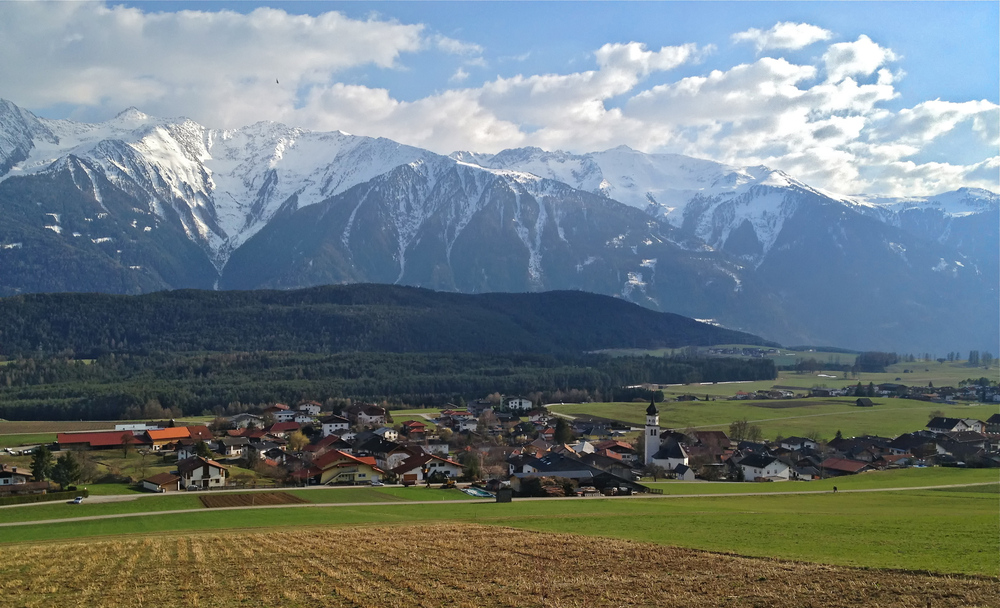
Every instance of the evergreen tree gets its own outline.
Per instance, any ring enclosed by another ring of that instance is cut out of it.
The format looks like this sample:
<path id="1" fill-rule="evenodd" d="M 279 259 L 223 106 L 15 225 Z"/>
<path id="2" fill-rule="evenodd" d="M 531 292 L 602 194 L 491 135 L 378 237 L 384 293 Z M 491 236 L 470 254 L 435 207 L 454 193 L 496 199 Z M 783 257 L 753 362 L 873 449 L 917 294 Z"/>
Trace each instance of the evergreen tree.
<path id="1" fill-rule="evenodd" d="M 31 468 L 33 477 L 37 481 L 43 481 L 51 477 L 53 467 L 52 454 L 47 445 L 41 445 L 35 451 L 32 458 Z"/>
<path id="2" fill-rule="evenodd" d="M 203 441 L 199 441 L 195 447 L 195 451 L 196 455 L 204 458 L 211 459 L 213 455 L 211 450 L 207 444 Z"/>
<path id="3" fill-rule="evenodd" d="M 554 431 L 554 441 L 559 444 L 568 443 L 573 437 L 572 429 L 566 421 L 565 419 L 560 417 L 557 420 Z"/>
<path id="4" fill-rule="evenodd" d="M 69 451 L 63 453 L 57 460 L 51 474 L 52 480 L 59 484 L 64 490 L 79 481 L 81 473 L 79 464 Z"/>

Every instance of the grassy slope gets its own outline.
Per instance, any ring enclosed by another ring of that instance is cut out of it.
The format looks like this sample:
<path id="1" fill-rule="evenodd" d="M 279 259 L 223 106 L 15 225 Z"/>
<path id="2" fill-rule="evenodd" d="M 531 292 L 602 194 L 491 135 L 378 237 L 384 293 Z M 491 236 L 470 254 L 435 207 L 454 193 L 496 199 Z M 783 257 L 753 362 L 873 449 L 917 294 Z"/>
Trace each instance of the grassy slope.
<path id="1" fill-rule="evenodd" d="M 349 526 L 380 524 L 457 521 L 638 540 L 678 546 L 835 564 L 989 575 L 998 574 L 996 491 L 989 485 L 981 491 L 917 491 L 877 493 L 651 499 L 573 499 L 542 501 L 516 501 L 512 504 L 472 503 L 442 505 L 401 504 L 331 508 L 296 508 L 236 511 L 212 511 L 84 522 L 61 523 L 5 528 L 2 541 L 26 541 L 184 530 L 211 530 L 314 525 Z"/>
<path id="2" fill-rule="evenodd" d="M 855 436 L 867 433 L 893 437 L 900 434 L 924 429 L 932 411 L 940 411 L 949 416 L 985 419 L 998 411 L 997 404 L 950 405 L 895 398 L 875 398 L 875 408 L 857 408 L 853 398 L 811 398 L 794 400 L 668 402 L 659 405 L 661 427 L 683 429 L 690 427 L 725 430 L 732 421 L 745 418 L 759 425 L 767 438 L 799 436 L 815 431 L 824 439 L 832 439 L 838 429 L 846 436 Z M 600 417 L 620 420 L 637 425 L 644 424 L 647 403 L 595 403 L 555 405 L 550 408 L 553 412 L 571 415 L 587 414 Z"/>

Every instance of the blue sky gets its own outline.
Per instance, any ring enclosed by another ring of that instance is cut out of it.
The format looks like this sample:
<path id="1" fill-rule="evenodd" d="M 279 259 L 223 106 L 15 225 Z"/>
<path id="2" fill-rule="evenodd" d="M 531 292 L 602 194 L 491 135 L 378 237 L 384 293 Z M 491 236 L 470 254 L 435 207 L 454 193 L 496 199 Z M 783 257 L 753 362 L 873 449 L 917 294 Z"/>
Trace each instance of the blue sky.
<path id="1" fill-rule="evenodd" d="M 830 191 L 928 195 L 963 185 L 997 188 L 1000 72 L 1000 2 L 350 2 L 138 2 L 124 3 L 0 3 L 0 95 L 44 117 L 99 121 L 133 104 L 151 115 L 186 116 L 212 127 L 233 128 L 259 120 L 274 120 L 307 128 L 385 137 L 445 153 L 462 148 L 487 152 L 526 145 L 583 152 L 624 144 L 644 151 L 682 153 L 737 164 L 768 164 Z"/>

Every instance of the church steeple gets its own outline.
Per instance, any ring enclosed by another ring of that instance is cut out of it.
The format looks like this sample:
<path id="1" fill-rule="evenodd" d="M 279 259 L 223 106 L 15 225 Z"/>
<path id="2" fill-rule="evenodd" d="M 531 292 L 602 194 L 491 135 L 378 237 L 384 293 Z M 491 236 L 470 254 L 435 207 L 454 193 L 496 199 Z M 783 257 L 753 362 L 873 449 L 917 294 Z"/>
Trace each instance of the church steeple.
<path id="1" fill-rule="evenodd" d="M 655 404 L 655 400 L 651 399 L 650 404 L 646 410 L 646 423 L 644 435 L 645 448 L 644 451 L 644 463 L 649 465 L 652 461 L 652 457 L 659 451 L 660 445 L 660 434 L 658 410 Z"/>

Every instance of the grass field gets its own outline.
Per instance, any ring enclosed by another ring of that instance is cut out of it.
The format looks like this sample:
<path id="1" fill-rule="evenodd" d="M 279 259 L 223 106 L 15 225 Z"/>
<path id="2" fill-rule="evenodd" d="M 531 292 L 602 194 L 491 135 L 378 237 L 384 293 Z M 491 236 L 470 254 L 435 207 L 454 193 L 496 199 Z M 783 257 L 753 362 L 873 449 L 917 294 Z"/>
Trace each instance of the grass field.
<path id="1" fill-rule="evenodd" d="M 558 499 L 501 504 L 463 501 L 445 504 L 415 504 L 406 500 L 421 500 L 433 493 L 456 499 L 460 492 L 409 488 L 360 488 L 289 491 L 312 502 L 333 502 L 338 494 L 343 506 L 216 511 L 201 508 L 196 495 L 180 495 L 104 504 L 42 505 L 0 509 L 2 521 L 27 521 L 32 519 L 191 508 L 197 512 L 70 522 L 52 522 L 2 528 L 0 542 L 24 542 L 111 535 L 243 528 L 324 525 L 347 527 L 393 524 L 473 523 L 654 542 L 658 544 L 831 564 L 997 576 L 1000 572 L 1000 541 L 997 516 L 998 484 L 949 489 L 876 492 L 848 492 L 843 490 L 892 485 L 916 486 L 943 479 L 939 470 L 930 475 L 906 474 L 836 480 L 842 492 L 809 494 L 598 499 Z M 764 486 L 792 491 L 826 489 L 825 482 L 774 484 L 683 484 L 703 491 Z M 968 483 L 987 481 L 989 471 L 963 472 L 963 476 L 945 481 Z M 384 504 L 353 505 L 349 502 L 374 502 L 372 494 L 383 494 Z M 677 483 L 677 493 L 695 493 Z"/>
<path id="2" fill-rule="evenodd" d="M 56 433 L 30 433 L 28 434 L 20 434 L 0 435 L 0 448 L 21 446 L 26 445 L 51 444 L 56 440 Z"/>
<path id="3" fill-rule="evenodd" d="M 747 419 L 760 426 L 766 438 L 801 436 L 815 432 L 827 440 L 832 439 L 838 429 L 847 437 L 868 434 L 894 437 L 900 434 L 924 429 L 932 412 L 939 411 L 948 416 L 985 419 L 1000 411 L 1000 404 L 955 405 L 939 404 L 913 400 L 889 398 L 876 398 L 874 408 L 855 407 L 853 398 L 810 398 L 788 400 L 667 402 L 658 405 L 661 428 L 719 430 L 726 430 L 732 421 Z M 556 405 L 550 406 L 550 410 L 556 413 L 571 415 L 589 415 L 617 420 L 640 426 L 644 424 L 647 403 L 591 403 Z"/>
<path id="4" fill-rule="evenodd" d="M 996 581 L 896 572 L 880 572 L 770 560 L 753 559 L 631 542 L 473 525 L 439 525 L 364 529 L 307 528 L 302 530 L 155 537 L 53 545 L 8 547 L 0 558 L 0 579 L 5 580 L 0 606 L 199 606 L 209 608 L 248 606 L 390 608 L 400 606 L 516 607 L 709 606 L 827 607 L 886 606 L 998 606 L 1000 586 Z M 484 556 L 506 556 L 501 564 Z"/>

